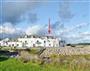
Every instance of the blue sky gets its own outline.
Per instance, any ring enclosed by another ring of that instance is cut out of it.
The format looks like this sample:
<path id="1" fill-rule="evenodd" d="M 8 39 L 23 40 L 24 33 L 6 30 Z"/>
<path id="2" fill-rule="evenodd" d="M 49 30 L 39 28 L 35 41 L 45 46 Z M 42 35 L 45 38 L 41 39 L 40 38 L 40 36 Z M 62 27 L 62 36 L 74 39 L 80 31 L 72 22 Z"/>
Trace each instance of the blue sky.
<path id="1" fill-rule="evenodd" d="M 57 1 L 51 0 L 19 0 L 0 0 L 0 31 L 1 29 L 0 35 L 4 34 L 7 35 L 17 34 L 18 31 L 18 34 L 23 33 L 23 32 L 27 34 L 37 34 L 41 35 L 43 34 L 47 35 L 48 20 L 49 18 L 51 19 L 52 35 L 53 35 L 66 40 L 66 42 L 71 43 L 86 42 L 90 42 L 90 1 L 88 0 L 70 0 L 55 0 Z"/>

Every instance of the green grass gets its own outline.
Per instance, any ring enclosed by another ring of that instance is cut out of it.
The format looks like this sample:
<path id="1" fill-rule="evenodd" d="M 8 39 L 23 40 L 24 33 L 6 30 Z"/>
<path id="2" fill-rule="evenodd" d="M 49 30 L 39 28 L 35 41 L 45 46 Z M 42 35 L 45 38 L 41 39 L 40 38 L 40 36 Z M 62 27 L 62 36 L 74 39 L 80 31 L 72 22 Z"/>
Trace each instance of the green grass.
<path id="1" fill-rule="evenodd" d="M 80 64 L 80 62 L 83 58 L 89 61 L 90 62 L 89 59 L 90 61 L 90 55 L 86 55 L 82 56 L 83 55 L 80 55 L 76 56 L 60 56 L 61 62 L 59 63 L 53 62 L 50 64 L 46 64 L 40 65 L 37 63 L 27 62 L 29 63 L 24 63 L 21 61 L 14 58 L 9 58 L 8 60 L 6 56 L 6 60 L 0 61 L 0 71 L 90 71 L 90 63 L 86 63 L 81 62 Z M 55 58 L 53 57 L 57 58 L 55 55 L 51 57 Z M 3 56 L 0 57 L 0 58 L 1 59 Z M 5 60 L 5 57 L 4 58 Z"/>
<path id="2" fill-rule="evenodd" d="M 0 63 L 0 71 L 55 71 L 55 70 L 59 71 L 60 70 L 54 67 L 51 67 L 47 65 L 43 66 L 41 66 L 37 64 L 30 62 L 26 63 L 22 63 L 21 61 L 14 59 L 9 59 L 9 60 L 1 62 Z"/>

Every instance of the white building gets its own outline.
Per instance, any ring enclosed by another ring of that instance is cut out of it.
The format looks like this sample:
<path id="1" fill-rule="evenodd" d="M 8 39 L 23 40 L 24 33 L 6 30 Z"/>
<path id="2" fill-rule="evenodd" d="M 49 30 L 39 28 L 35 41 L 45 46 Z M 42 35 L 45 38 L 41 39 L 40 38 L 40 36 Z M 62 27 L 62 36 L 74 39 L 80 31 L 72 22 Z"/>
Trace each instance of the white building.
<path id="1" fill-rule="evenodd" d="M 2 41 L 4 40 L 0 41 L 0 46 L 11 47 L 22 47 L 22 43 L 17 41 L 12 41 L 8 40 L 10 41 L 4 41 L 6 40 Z"/>
<path id="2" fill-rule="evenodd" d="M 17 47 L 23 47 L 27 48 L 32 47 L 59 47 L 59 43 L 60 43 L 59 39 L 54 37 L 55 36 L 50 36 L 51 32 L 50 19 L 49 21 L 48 32 L 49 36 L 44 36 L 30 35 L 26 35 L 25 37 L 21 37 L 14 40 L 13 41 L 11 40 L 6 39 L 2 42 L 0 42 L 0 46 L 4 46 Z"/>
<path id="3" fill-rule="evenodd" d="M 22 38 L 18 38 L 18 42 L 22 42 L 24 47 L 59 47 L 59 40 L 58 39 L 53 37 L 54 36 L 40 36 L 28 35 L 30 36 L 26 36 Z"/>
<path id="4" fill-rule="evenodd" d="M 31 35 L 27 35 L 27 36 L 19 38 L 17 38 L 17 41 L 9 41 L 11 40 L 7 41 L 0 41 L 0 46 L 6 46 L 9 47 L 7 46 L 12 47 L 22 47 L 26 48 L 33 47 L 59 47 L 59 40 L 56 38 L 52 36 L 37 36 Z"/>

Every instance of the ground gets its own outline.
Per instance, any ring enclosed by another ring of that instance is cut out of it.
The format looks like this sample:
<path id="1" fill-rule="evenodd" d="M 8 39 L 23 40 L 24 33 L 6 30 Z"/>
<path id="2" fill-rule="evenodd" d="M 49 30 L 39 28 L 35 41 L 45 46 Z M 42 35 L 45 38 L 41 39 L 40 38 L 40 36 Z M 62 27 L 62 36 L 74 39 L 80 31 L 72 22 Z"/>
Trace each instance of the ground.
<path id="1" fill-rule="evenodd" d="M 90 55 L 78 55 L 76 56 L 60 56 L 60 62 L 59 63 L 53 62 L 49 64 L 48 63 L 44 64 L 35 63 L 30 61 L 26 63 L 24 63 L 20 60 L 15 58 L 9 58 L 6 56 L 0 56 L 0 71 L 89 71 L 90 69 Z M 52 56 L 50 57 L 54 59 L 58 57 L 56 55 L 52 55 L 54 56 Z"/>

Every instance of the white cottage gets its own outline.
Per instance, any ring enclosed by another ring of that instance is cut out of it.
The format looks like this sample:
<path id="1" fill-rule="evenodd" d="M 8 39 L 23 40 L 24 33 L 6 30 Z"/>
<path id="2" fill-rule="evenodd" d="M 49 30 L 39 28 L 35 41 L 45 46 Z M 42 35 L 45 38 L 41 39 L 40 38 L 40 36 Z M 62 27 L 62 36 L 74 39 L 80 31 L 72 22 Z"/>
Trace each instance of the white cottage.
<path id="1" fill-rule="evenodd" d="M 20 38 L 18 38 L 18 42 L 22 42 L 22 45 L 25 47 L 59 47 L 59 40 L 58 39 L 53 37 L 54 36 L 39 36 L 31 35 L 27 35 L 27 36 Z"/>
<path id="2" fill-rule="evenodd" d="M 52 36 L 41 36 L 31 35 L 27 35 L 24 37 L 17 38 L 16 42 L 15 40 L 11 41 L 11 40 L 6 41 L 4 40 L 5 41 L 0 41 L 0 46 L 14 47 L 28 48 L 33 47 L 59 47 L 59 39 L 56 38 Z"/>

